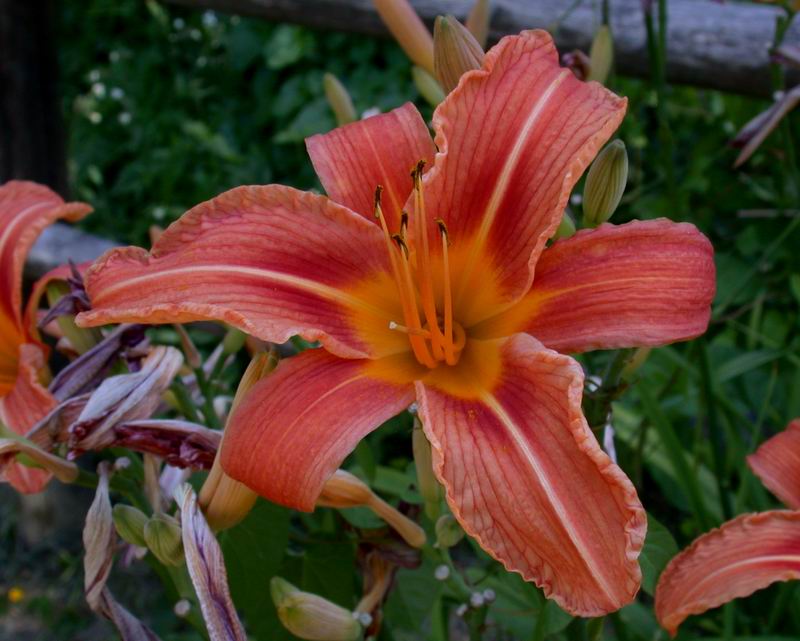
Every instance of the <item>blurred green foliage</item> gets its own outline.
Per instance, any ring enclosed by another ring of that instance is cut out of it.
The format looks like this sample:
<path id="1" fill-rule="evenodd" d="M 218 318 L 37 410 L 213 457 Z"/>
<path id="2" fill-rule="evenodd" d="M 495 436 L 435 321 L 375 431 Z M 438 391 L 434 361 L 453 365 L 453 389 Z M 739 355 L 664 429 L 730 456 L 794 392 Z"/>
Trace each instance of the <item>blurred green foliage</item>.
<path id="1" fill-rule="evenodd" d="M 416 96 L 406 58 L 393 43 L 339 33 L 321 34 L 297 27 L 207 12 L 180 10 L 154 2 L 95 0 L 83 3 L 63 3 L 59 51 L 65 112 L 68 128 L 70 175 L 75 197 L 92 203 L 98 212 L 85 221 L 85 227 L 121 241 L 144 243 L 149 225 L 166 225 L 192 206 L 237 185 L 277 182 L 308 189 L 318 184 L 305 152 L 304 137 L 331 129 L 335 123 L 323 93 L 322 77 L 326 70 L 337 75 L 346 85 L 359 112 L 373 108 L 388 110 Z"/>
<path id="2" fill-rule="evenodd" d="M 734 133 L 768 103 L 714 92 L 611 77 L 610 88 L 629 98 L 629 113 L 619 133 L 629 149 L 632 176 L 614 223 L 663 216 L 696 224 L 711 238 L 716 250 L 718 289 L 709 332 L 695 342 L 656 349 L 613 408 L 620 464 L 633 480 L 650 515 L 650 529 L 642 559 L 644 582 L 640 600 L 608 618 L 603 638 L 630 641 L 666 640 L 651 611 L 656 577 L 670 558 L 694 538 L 733 515 L 779 505 L 746 468 L 743 458 L 800 412 L 800 244 L 797 172 L 791 161 L 793 139 L 800 135 L 796 119 L 770 138 L 741 171 L 731 169 L 736 152 L 727 146 Z M 97 211 L 84 225 L 121 241 L 145 244 L 149 224 L 165 225 L 192 205 L 239 184 L 279 182 L 307 189 L 318 185 L 304 150 L 303 138 L 335 125 L 323 96 L 322 73 L 334 72 L 347 86 L 359 111 L 374 107 L 386 110 L 416 97 L 407 60 L 393 43 L 144 2 L 95 0 L 63 4 L 60 47 L 65 112 L 69 127 L 70 171 L 75 197 L 92 202 Z M 293 514 L 262 502 L 241 525 L 222 536 L 233 593 L 252 639 L 290 638 L 278 623 L 268 593 L 268 580 L 274 573 L 350 608 L 361 595 L 353 528 L 375 525 L 362 512 L 319 510 L 314 516 Z M 591 630 L 543 599 L 541 591 L 495 564 L 468 538 L 451 550 L 456 563 L 480 589 L 492 588 L 498 598 L 488 618 L 486 638 L 585 640 Z M 688 621 L 678 639 L 795 639 L 800 637 L 800 591 L 796 583 L 775 586 L 750 598 Z M 427 553 L 419 570 L 401 569 L 385 610 L 384 639 L 447 639 L 448 628 L 462 629 L 448 617 L 460 597 L 433 576 L 437 556 Z M 346 465 L 390 501 L 419 504 L 410 446 L 410 422 L 405 415 L 369 436 Z M 580 357 L 589 374 L 602 374 L 610 356 L 600 353 Z M 580 214 L 580 200 L 573 197 L 572 210 Z M 146 615 L 155 626 L 163 617 Z M 430 534 L 434 524 L 422 517 Z"/>

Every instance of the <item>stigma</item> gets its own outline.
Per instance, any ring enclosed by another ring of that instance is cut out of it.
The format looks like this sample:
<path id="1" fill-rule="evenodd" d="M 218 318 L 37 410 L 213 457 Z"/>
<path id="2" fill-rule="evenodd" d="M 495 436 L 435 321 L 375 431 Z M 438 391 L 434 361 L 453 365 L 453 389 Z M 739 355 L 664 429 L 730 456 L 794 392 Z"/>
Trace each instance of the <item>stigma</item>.
<path id="1" fill-rule="evenodd" d="M 424 161 L 419 161 L 412 171 L 414 203 L 413 216 L 401 211 L 399 231 L 393 232 L 389 229 L 381 205 L 381 186 L 376 189 L 374 202 L 375 214 L 383 231 L 393 277 L 398 294 L 403 315 L 402 323 L 394 320 L 389 323 L 389 329 L 407 334 L 414 357 L 422 364 L 433 369 L 441 364 L 456 365 L 466 342 L 465 330 L 454 320 L 449 255 L 449 238 L 445 222 L 437 218 L 438 237 L 430 238 L 421 181 Z M 442 285 L 437 299 L 435 284 L 437 277 Z M 433 261 L 434 252 L 441 248 L 440 260 Z M 413 224 L 413 243 L 408 233 L 409 223 Z"/>

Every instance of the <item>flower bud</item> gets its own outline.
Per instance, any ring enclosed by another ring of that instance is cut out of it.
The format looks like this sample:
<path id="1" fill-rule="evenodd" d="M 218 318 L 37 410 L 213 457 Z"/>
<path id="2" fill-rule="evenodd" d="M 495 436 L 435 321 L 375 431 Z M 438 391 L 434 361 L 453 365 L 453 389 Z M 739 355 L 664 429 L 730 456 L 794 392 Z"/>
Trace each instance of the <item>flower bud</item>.
<path id="1" fill-rule="evenodd" d="M 445 93 L 438 81 L 429 73 L 420 67 L 415 67 L 412 67 L 412 78 L 415 85 L 420 94 L 431 106 L 436 107 L 445 99 Z"/>
<path id="2" fill-rule="evenodd" d="M 558 240 L 571 237 L 575 233 L 576 229 L 575 223 L 569 212 L 565 210 L 560 223 L 553 236 L 553 240 Z"/>
<path id="3" fill-rule="evenodd" d="M 174 323 L 173 328 L 177 333 L 186 362 L 192 369 L 199 369 L 202 365 L 202 358 L 197 348 L 183 325 Z"/>
<path id="4" fill-rule="evenodd" d="M 407 0 L 373 0 L 381 19 L 409 58 L 415 65 L 422 68 L 430 74 L 434 74 L 433 53 L 433 41 L 429 32 L 413 8 Z"/>
<path id="5" fill-rule="evenodd" d="M 281 622 L 294 636 L 312 641 L 355 641 L 361 636 L 362 626 L 352 612 L 317 595 L 301 591 L 280 577 L 273 577 L 270 584 L 270 592 Z"/>
<path id="6" fill-rule="evenodd" d="M 446 93 L 451 92 L 458 84 L 460 77 L 468 71 L 479 69 L 483 63 L 484 53 L 481 46 L 467 28 L 462 25 L 454 16 L 437 16 L 434 26 L 434 62 L 435 74 Z"/>
<path id="7" fill-rule="evenodd" d="M 364 506 L 370 503 L 374 495 L 368 486 L 354 475 L 344 470 L 338 469 L 325 484 L 320 496 L 317 500 L 317 504 L 324 507 L 345 508 Z"/>
<path id="8" fill-rule="evenodd" d="M 490 20 L 489 0 L 475 0 L 472 8 L 470 11 L 465 25 L 470 32 L 474 37 L 483 50 L 485 49 L 488 39 Z"/>
<path id="9" fill-rule="evenodd" d="M 610 29 L 607 25 L 601 25 L 598 29 L 593 40 L 590 51 L 589 60 L 589 74 L 587 79 L 596 81 L 604 85 L 612 68 L 614 54 L 613 45 L 613 41 Z"/>
<path id="10" fill-rule="evenodd" d="M 435 525 L 437 543 L 440 548 L 449 548 L 454 546 L 462 540 L 465 534 L 457 520 L 451 514 L 445 514 L 438 519 Z"/>
<path id="11" fill-rule="evenodd" d="M 184 557 L 181 528 L 178 522 L 171 516 L 161 513 L 157 513 L 150 518 L 144 528 L 144 539 L 147 546 L 157 559 L 166 565 L 180 566 L 183 562 Z"/>
<path id="12" fill-rule="evenodd" d="M 325 507 L 331 507 L 340 509 L 363 506 L 368 507 L 390 525 L 411 547 L 421 547 L 426 541 L 425 532 L 420 526 L 379 497 L 362 481 L 353 475 L 343 470 L 337 470 L 326 483 L 317 501 L 317 505 Z"/>
<path id="13" fill-rule="evenodd" d="M 200 491 L 198 501 L 209 525 L 215 531 L 227 529 L 242 521 L 252 509 L 258 497 L 256 493 L 243 484 L 228 476 L 221 467 L 219 453 L 224 445 L 224 435 L 209 474 Z M 247 393 L 253 386 L 274 369 L 278 361 L 273 352 L 259 352 L 252 359 L 241 379 L 234 398 L 229 415 L 232 415 Z"/>
<path id="14" fill-rule="evenodd" d="M 626 187 L 628 172 L 628 159 L 624 143 L 620 140 L 615 140 L 605 147 L 596 158 L 588 172 L 584 189 L 583 200 L 584 225 L 588 227 L 595 227 L 607 221 L 612 216 L 620 201 Z"/>
<path id="15" fill-rule="evenodd" d="M 328 102 L 335 116 L 338 125 L 341 126 L 356 121 L 358 118 L 350 96 L 347 90 L 341 82 L 332 73 L 325 73 L 323 77 L 323 87 Z"/>
<path id="16" fill-rule="evenodd" d="M 441 496 L 441 488 L 433 472 L 431 446 L 425 434 L 419 419 L 415 416 L 414 423 L 414 428 L 412 432 L 412 440 L 413 454 L 416 468 L 418 489 L 424 500 L 426 514 L 432 519 L 437 518 Z"/>
<path id="17" fill-rule="evenodd" d="M 246 341 L 247 335 L 237 328 L 229 327 L 222 341 L 223 350 L 223 354 L 228 355 L 238 353 L 244 345 Z"/>
<path id="18" fill-rule="evenodd" d="M 115 528 L 120 537 L 129 544 L 140 547 L 147 547 L 144 535 L 144 529 L 149 519 L 142 511 L 132 506 L 123 504 L 118 504 L 114 506 L 112 514 Z"/>

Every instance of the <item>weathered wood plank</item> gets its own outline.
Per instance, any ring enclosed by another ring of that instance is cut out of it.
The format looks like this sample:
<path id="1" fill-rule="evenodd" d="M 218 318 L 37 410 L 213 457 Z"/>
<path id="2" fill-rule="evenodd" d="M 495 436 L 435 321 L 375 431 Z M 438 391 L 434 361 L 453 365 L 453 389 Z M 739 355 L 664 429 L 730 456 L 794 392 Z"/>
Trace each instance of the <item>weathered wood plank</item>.
<path id="1" fill-rule="evenodd" d="M 98 258 L 104 251 L 118 245 L 112 241 L 89 234 L 75 227 L 64 224 L 58 223 L 45 229 L 33 247 L 28 255 L 25 267 L 25 274 L 28 278 L 35 279 L 57 266 L 66 263 L 71 260 L 77 264 Z"/>
<path id="2" fill-rule="evenodd" d="M 740 93 L 765 96 L 770 95 L 769 51 L 779 10 L 771 6 L 740 3 L 720 3 L 713 0 L 669 0 L 668 81 Z M 370 0 L 165 0 L 171 3 L 306 25 L 311 27 L 367 34 L 386 34 L 385 30 Z M 642 77 L 648 74 L 648 60 L 641 0 L 612 0 L 611 5 L 611 23 L 616 42 L 618 70 L 623 74 Z M 529 28 L 549 28 L 556 24 L 574 0 L 492 0 L 491 34 L 494 39 Z M 599 2 L 585 0 L 560 23 L 554 34 L 562 52 L 577 48 L 587 50 L 599 20 Z M 438 14 L 450 13 L 462 18 L 468 12 L 473 0 L 410 0 L 418 12 L 429 25 Z M 787 42 L 800 42 L 800 25 L 797 21 L 787 36 Z M 800 74 L 792 73 L 791 84 L 800 83 Z"/>

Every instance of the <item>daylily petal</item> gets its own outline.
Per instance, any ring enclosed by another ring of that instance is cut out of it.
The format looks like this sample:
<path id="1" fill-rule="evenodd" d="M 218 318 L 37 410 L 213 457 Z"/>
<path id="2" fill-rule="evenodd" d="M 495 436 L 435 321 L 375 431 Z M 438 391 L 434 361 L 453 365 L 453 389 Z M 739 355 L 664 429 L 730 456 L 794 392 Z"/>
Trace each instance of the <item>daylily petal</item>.
<path id="1" fill-rule="evenodd" d="M 576 361 L 547 349 L 529 335 L 518 334 L 499 345 L 502 376 L 497 384 L 471 398 L 462 398 L 428 385 L 417 384 L 423 426 L 432 446 L 434 471 L 445 486 L 449 505 L 464 529 L 507 568 L 536 583 L 565 610 L 579 616 L 597 616 L 618 609 L 633 599 L 642 580 L 637 558 L 642 547 L 647 520 L 632 483 L 601 449 L 581 413 L 583 373 Z"/>
<path id="2" fill-rule="evenodd" d="M 383 204 L 387 220 L 393 232 L 398 229 L 400 213 L 413 186 L 410 171 L 421 160 L 432 161 L 436 150 L 426 124 L 413 104 L 407 103 L 399 108 L 335 129 L 328 133 L 312 136 L 305 141 L 313 165 L 329 197 L 374 222 L 374 195 L 377 185 L 383 186 Z"/>
<path id="3" fill-rule="evenodd" d="M 463 264 L 454 274 L 455 306 L 462 306 L 461 298 L 471 298 L 482 273 L 491 273 L 501 299 L 506 302 L 522 296 L 530 288 L 533 264 L 559 224 L 572 188 L 594 156 L 618 126 L 625 113 L 626 101 L 596 83 L 579 82 L 569 70 L 561 67 L 552 38 L 544 31 L 538 30 L 507 37 L 487 53 L 482 69 L 466 73 L 457 87 L 436 110 L 433 121 L 439 152 L 425 185 L 425 203 L 429 213 L 430 237 L 439 238 L 434 221 L 438 216 L 446 223 L 453 251 Z"/>
<path id="4" fill-rule="evenodd" d="M 271 501 L 305 511 L 312 511 L 325 483 L 364 436 L 409 405 L 415 399 L 411 384 L 395 384 L 374 378 L 369 373 L 371 361 L 340 359 L 320 349 L 306 351 L 279 364 L 275 371 L 254 386 L 228 420 L 221 448 L 221 462 L 225 472 Z"/>
<path id="5" fill-rule="evenodd" d="M 649 221 L 636 221 L 620 226 L 605 224 L 593 230 L 585 230 L 546 249 L 537 265 L 533 285 L 528 295 L 514 307 L 474 329 L 475 335 L 485 337 L 502 336 L 517 331 L 530 333 L 550 348 L 563 352 L 578 352 L 634 346 L 656 346 L 696 337 L 706 330 L 715 289 L 715 270 L 711 243 L 692 225 L 660 219 Z"/>
<path id="6" fill-rule="evenodd" d="M 7 427 L 18 434 L 24 434 L 38 421 L 42 418 L 57 404 L 56 400 L 41 383 L 39 377 L 41 372 L 46 365 L 43 352 L 37 344 L 24 344 L 19 347 L 19 368 L 16 382 L 12 390 L 7 395 L 0 398 L 0 420 Z"/>
<path id="7" fill-rule="evenodd" d="M 748 456 L 747 461 L 750 467 L 768 489 L 780 499 L 784 504 L 793 509 L 800 510 L 800 418 L 789 423 L 784 431 L 774 436 L 761 445 L 754 454 Z"/>
<path id="8" fill-rule="evenodd" d="M 84 203 L 65 203 L 62 198 L 45 186 L 25 181 L 9 181 L 0 187 L 0 314 L 16 319 L 19 327 L 21 323 L 22 297 L 22 271 L 26 257 L 31 247 L 44 228 L 61 218 L 71 221 L 79 220 L 91 211 L 91 207 Z"/>
<path id="9" fill-rule="evenodd" d="M 279 343 L 298 333 L 311 340 L 321 340 L 329 350 L 346 357 L 372 356 L 381 348 L 367 343 L 359 330 L 360 321 L 377 323 L 384 328 L 397 314 L 387 313 L 371 299 L 347 291 L 388 270 L 385 245 L 380 229 L 360 216 L 326 198 L 280 185 L 238 187 L 192 209 L 163 233 L 149 253 L 137 248 L 113 249 L 87 270 L 86 285 L 93 309 L 78 316 L 76 322 L 83 326 L 122 322 L 167 323 L 212 319 L 223 321 L 261 339 Z"/>
<path id="10" fill-rule="evenodd" d="M 661 575 L 657 586 L 655 602 L 656 615 L 661 625 L 673 636 L 686 617 L 717 607 L 735 598 L 744 597 L 777 581 L 800 579 L 800 512 L 772 511 L 758 514 L 743 515 L 700 537 L 689 547 L 672 560 Z"/>
<path id="11" fill-rule="evenodd" d="M 8 394 L 0 398 L 0 422 L 15 433 L 23 435 L 57 405 L 57 401 L 40 382 L 39 374 L 45 366 L 44 354 L 37 344 L 24 344 L 19 346 L 18 371 L 14 386 Z M 47 470 L 32 468 L 12 461 L 6 465 L 3 473 L 7 481 L 19 492 L 28 494 L 40 492 L 52 476 Z"/>

